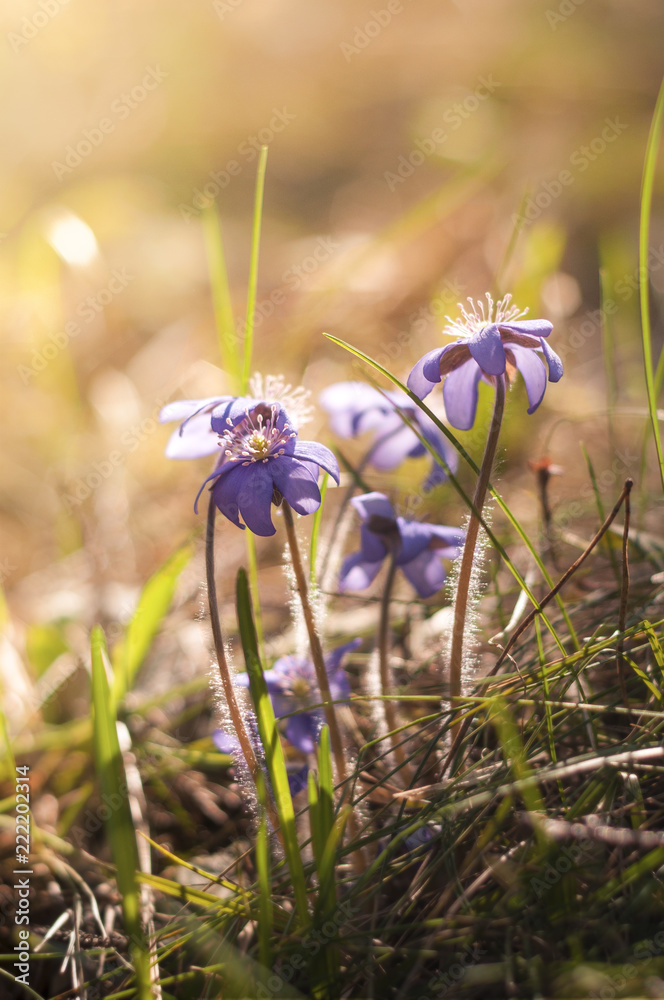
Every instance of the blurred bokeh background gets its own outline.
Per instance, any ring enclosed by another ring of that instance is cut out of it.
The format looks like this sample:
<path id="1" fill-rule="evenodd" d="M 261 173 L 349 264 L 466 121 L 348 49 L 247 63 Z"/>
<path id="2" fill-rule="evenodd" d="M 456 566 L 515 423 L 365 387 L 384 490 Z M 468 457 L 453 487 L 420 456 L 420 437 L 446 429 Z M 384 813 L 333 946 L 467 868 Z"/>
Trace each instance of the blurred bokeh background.
<path id="1" fill-rule="evenodd" d="M 244 314 L 257 149 L 269 145 L 256 326 L 256 368 L 317 390 L 335 378 L 356 377 L 348 356 L 321 336 L 325 330 L 366 349 L 403 378 L 420 355 L 438 344 L 442 319 L 464 297 L 512 291 L 520 305 L 552 318 L 568 373 L 526 425 L 521 396 L 512 405 L 505 441 L 510 444 L 511 500 L 536 521 L 536 488 L 526 463 L 547 451 L 566 469 L 556 501 L 577 497 L 585 470 L 578 440 L 592 442 L 602 490 L 612 498 L 621 475 L 637 467 L 644 406 L 636 284 L 639 192 L 645 144 L 662 72 L 664 9 L 658 0 L 434 0 L 310 3 L 300 0 L 144 0 L 139 5 L 120 0 L 6 0 L 3 7 L 0 239 L 2 472 L 0 514 L 0 573 L 10 606 L 20 621 L 127 619 L 140 584 L 197 525 L 191 504 L 207 464 L 167 462 L 162 455 L 169 431 L 155 420 L 166 400 L 215 394 L 227 388 L 221 371 L 201 217 L 203 207 L 216 200 L 221 217 L 238 327 Z M 661 172 L 655 190 L 651 270 L 656 346 L 661 347 L 660 294 L 664 287 L 664 229 Z M 242 552 L 244 538 L 234 529 L 226 532 L 228 552 Z M 307 435 L 330 440 L 320 410 Z M 600 265 L 605 269 L 605 298 L 616 305 L 600 314 Z M 281 542 L 265 543 L 262 558 L 279 562 Z M 608 428 L 608 405 L 622 415 Z"/>

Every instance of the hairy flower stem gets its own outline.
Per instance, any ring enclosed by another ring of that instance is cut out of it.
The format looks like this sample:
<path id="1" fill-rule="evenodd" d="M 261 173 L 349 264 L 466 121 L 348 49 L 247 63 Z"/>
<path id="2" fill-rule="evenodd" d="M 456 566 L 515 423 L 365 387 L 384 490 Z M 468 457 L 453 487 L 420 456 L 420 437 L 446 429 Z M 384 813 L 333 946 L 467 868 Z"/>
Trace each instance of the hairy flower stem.
<path id="1" fill-rule="evenodd" d="M 474 508 L 470 514 L 457 582 L 454 606 L 454 615 L 450 661 L 450 698 L 454 708 L 454 702 L 462 693 L 461 679 L 462 675 L 463 651 L 471 578 L 481 516 L 485 501 L 487 489 L 495 457 L 502 420 L 505 400 L 505 375 L 499 375 L 494 378 L 496 391 L 493 415 L 473 500 Z"/>
<path id="2" fill-rule="evenodd" d="M 392 590 L 397 567 L 394 552 L 390 558 L 387 576 L 381 601 L 378 637 L 379 664 L 381 688 L 383 699 L 384 713 L 388 731 L 392 733 L 391 740 L 393 751 L 397 762 L 402 769 L 406 766 L 406 758 L 404 748 L 399 742 L 398 735 L 394 732 L 399 726 L 397 711 L 394 702 L 390 699 L 391 683 L 389 660 L 389 613 Z"/>
<path id="3" fill-rule="evenodd" d="M 259 766 L 254 753 L 235 694 L 224 647 L 217 602 L 215 576 L 214 553 L 214 537 L 216 506 L 211 492 L 208 510 L 206 540 L 206 569 L 208 597 L 212 630 L 222 686 L 234 728 L 245 760 L 254 782 L 256 782 Z"/>
<path id="4" fill-rule="evenodd" d="M 343 781 L 347 779 L 343 747 L 332 700 L 321 642 L 316 626 L 313 608 L 311 604 L 305 571 L 303 566 L 296 534 L 292 510 L 285 499 L 281 502 L 291 559 L 306 625 L 315 672 L 322 699 L 326 721 L 330 731 L 331 744 L 338 775 L 338 780 Z"/>
<path id="5" fill-rule="evenodd" d="M 342 741 L 332 700 L 323 654 L 321 641 L 316 626 L 314 613 L 309 594 L 306 575 L 301 557 L 294 524 L 293 514 L 289 504 L 283 499 L 281 505 L 283 513 L 291 559 L 308 635 L 312 658 L 321 695 L 327 725 L 329 729 L 331 746 L 335 763 L 337 781 L 345 784 L 348 780 L 348 776 Z M 362 875 L 368 864 L 362 856 L 362 850 L 358 849 L 352 852 L 353 864 L 357 873 Z M 348 824 L 350 833 L 354 839 L 358 834 L 359 826 L 354 811 L 350 811 Z"/>

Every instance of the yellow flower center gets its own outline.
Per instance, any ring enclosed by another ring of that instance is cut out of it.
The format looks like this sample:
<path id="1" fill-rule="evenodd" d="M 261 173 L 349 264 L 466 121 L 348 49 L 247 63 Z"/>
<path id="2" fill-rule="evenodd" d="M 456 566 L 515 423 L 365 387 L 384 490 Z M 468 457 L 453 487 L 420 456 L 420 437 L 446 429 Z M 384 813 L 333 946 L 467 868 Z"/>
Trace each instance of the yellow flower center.
<path id="1" fill-rule="evenodd" d="M 262 458 L 268 455 L 270 445 L 264 432 L 257 430 L 251 433 L 246 440 L 246 446 L 250 452 Z"/>
<path id="2" fill-rule="evenodd" d="M 296 697 L 301 697 L 303 698 L 309 695 L 311 687 L 308 681 L 302 677 L 298 677 L 293 680 L 291 687 L 292 694 Z"/>

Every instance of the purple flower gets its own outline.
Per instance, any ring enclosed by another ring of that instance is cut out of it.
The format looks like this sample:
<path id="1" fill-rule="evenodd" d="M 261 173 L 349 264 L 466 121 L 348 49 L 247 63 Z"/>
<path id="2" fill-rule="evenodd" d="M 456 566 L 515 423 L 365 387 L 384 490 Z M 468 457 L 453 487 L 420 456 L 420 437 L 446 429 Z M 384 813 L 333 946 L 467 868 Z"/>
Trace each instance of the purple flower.
<path id="1" fill-rule="evenodd" d="M 244 761 L 240 743 L 237 737 L 233 734 L 227 733 L 224 729 L 218 728 L 212 734 L 212 739 L 219 751 L 232 757 L 236 764 Z M 256 721 L 253 715 L 246 716 L 248 734 L 256 757 L 265 775 L 268 786 L 270 788 L 270 782 L 266 766 L 264 750 L 258 732 Z M 292 798 L 307 785 L 308 764 L 301 768 L 288 771 L 288 783 Z"/>
<path id="2" fill-rule="evenodd" d="M 319 398 L 321 406 L 329 412 L 332 430 L 343 439 L 355 437 L 369 430 L 373 431 L 373 444 L 366 460 L 379 470 L 393 470 L 407 457 L 421 457 L 427 453 L 427 449 L 410 426 L 404 422 L 396 407 L 407 416 L 414 426 L 454 473 L 458 464 L 458 455 L 436 425 L 400 390 L 389 391 L 384 394 L 377 389 L 364 383 L 349 381 L 334 384 L 324 389 Z M 443 467 L 434 461 L 424 488 L 428 489 L 448 479 Z"/>
<path id="3" fill-rule="evenodd" d="M 308 658 L 289 655 L 277 660 L 272 669 L 265 671 L 264 676 L 276 717 L 291 716 L 287 719 L 285 734 L 291 744 L 304 753 L 312 753 L 318 738 L 318 734 L 325 719 L 323 708 L 310 708 L 320 703 L 322 698 L 317 682 L 313 663 Z M 350 694 L 350 686 L 342 662 L 346 654 L 361 644 L 361 639 L 355 639 L 335 649 L 325 657 L 325 662 L 332 699 L 336 701 L 346 701 Z M 245 687 L 249 686 L 248 673 L 236 674 L 236 682 Z"/>
<path id="4" fill-rule="evenodd" d="M 227 404 L 234 397 L 226 396 L 197 400 L 183 400 L 170 403 L 164 406 L 160 412 L 159 418 L 160 422 L 180 421 L 180 427 L 171 435 L 165 453 L 167 458 L 178 459 L 193 459 L 217 453 L 219 446 L 219 436 L 212 431 L 211 422 L 211 413 L 218 406 Z"/>
<path id="5" fill-rule="evenodd" d="M 385 558 L 393 551 L 396 563 L 422 599 L 429 597 L 441 588 L 446 578 L 442 558 L 455 560 L 465 539 L 465 533 L 457 528 L 411 521 L 395 515 L 392 505 L 384 494 L 373 492 L 351 500 L 362 519 L 360 551 L 347 557 L 341 568 L 339 587 L 341 591 L 366 589 L 375 578 Z"/>
<path id="6" fill-rule="evenodd" d="M 447 417 L 451 424 L 461 430 L 471 429 L 475 419 L 480 378 L 491 384 L 507 372 L 511 379 L 518 368 L 524 378 L 529 404 L 528 413 L 533 413 L 541 403 L 545 392 L 548 371 L 548 381 L 557 382 L 563 375 L 562 361 L 546 342 L 553 325 L 545 320 L 523 320 L 524 313 L 511 304 L 510 294 L 495 304 L 487 292 L 487 304 L 469 299 L 470 310 L 460 306 L 463 319 L 458 321 L 449 320 L 444 332 L 460 337 L 455 342 L 429 352 L 417 362 L 408 379 L 408 388 L 423 400 L 437 383 L 444 379 L 443 393 Z"/>
<path id="7" fill-rule="evenodd" d="M 271 505 L 284 499 L 300 514 L 310 514 L 320 506 L 320 495 L 317 482 L 320 466 L 339 482 L 338 466 L 332 451 L 316 442 L 301 442 L 284 407 L 278 402 L 267 402 L 249 397 L 222 397 L 218 398 L 169 404 L 161 411 L 160 420 L 184 419 L 180 429 L 171 437 L 167 450 L 168 457 L 193 458 L 216 452 L 220 455 L 213 472 L 204 482 L 196 500 L 208 482 L 213 482 L 211 489 L 216 507 L 239 528 L 249 527 L 256 535 L 269 536 L 276 532 L 271 519 Z M 240 514 L 246 524 L 240 522 Z"/>

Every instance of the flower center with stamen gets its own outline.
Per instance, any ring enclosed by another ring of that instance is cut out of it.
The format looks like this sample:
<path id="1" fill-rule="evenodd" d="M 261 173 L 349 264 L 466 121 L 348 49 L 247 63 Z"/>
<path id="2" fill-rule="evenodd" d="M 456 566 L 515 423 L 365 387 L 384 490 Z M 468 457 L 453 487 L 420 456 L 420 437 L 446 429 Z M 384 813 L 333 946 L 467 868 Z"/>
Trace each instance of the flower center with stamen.
<path id="1" fill-rule="evenodd" d="M 249 451 L 255 453 L 256 457 L 263 458 L 269 453 L 269 443 L 264 433 L 257 431 L 252 432 L 247 439 L 247 447 Z"/>
<path id="2" fill-rule="evenodd" d="M 479 300 L 468 299 L 469 307 L 465 307 L 458 303 L 462 318 L 453 320 L 448 316 L 444 317 L 447 322 L 443 332 L 448 335 L 467 338 L 472 337 L 485 327 L 492 324 L 509 323 L 522 318 L 527 314 L 528 310 L 521 310 L 512 303 L 512 297 L 509 293 L 495 303 L 491 295 L 486 292 L 486 302 Z"/>
<path id="3" fill-rule="evenodd" d="M 219 443 L 226 461 L 238 461 L 245 465 L 256 462 L 263 462 L 286 454 L 288 443 L 298 435 L 292 429 L 284 410 L 277 405 L 269 405 L 261 403 L 251 409 L 247 409 L 243 418 L 221 434 Z"/>
<path id="4" fill-rule="evenodd" d="M 303 677 L 295 677 L 291 684 L 291 691 L 293 696 L 297 698 L 307 698 L 311 692 L 311 685 L 309 681 Z"/>

